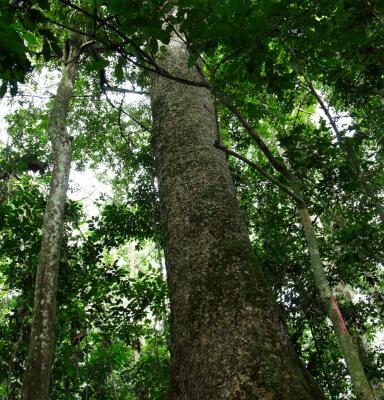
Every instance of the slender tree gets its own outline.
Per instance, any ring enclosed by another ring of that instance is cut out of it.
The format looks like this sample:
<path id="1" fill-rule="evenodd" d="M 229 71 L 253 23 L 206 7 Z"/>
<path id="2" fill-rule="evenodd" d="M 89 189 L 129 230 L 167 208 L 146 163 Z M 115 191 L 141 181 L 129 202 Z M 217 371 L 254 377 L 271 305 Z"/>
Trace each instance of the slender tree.
<path id="1" fill-rule="evenodd" d="M 161 76 L 152 76 L 151 94 L 154 128 L 154 146 L 158 172 L 161 208 L 165 238 L 165 253 L 170 293 L 171 319 L 171 376 L 170 399 L 268 399 L 321 399 L 323 396 L 292 351 L 287 334 L 261 270 L 257 264 L 240 211 L 225 155 L 213 146 L 218 134 L 213 100 L 208 89 L 184 85 Z M 189 54 L 184 44 L 173 38 L 160 61 L 161 66 L 172 74 L 190 80 L 200 80 L 197 69 L 187 67 Z"/>
<path id="2" fill-rule="evenodd" d="M 351 379 L 359 399 L 366 400 L 374 400 L 374 395 L 370 384 L 367 378 L 360 358 L 358 349 L 355 345 L 349 333 L 330 285 L 324 269 L 320 254 L 318 243 L 308 207 L 303 198 L 298 178 L 291 172 L 287 165 L 276 159 L 264 142 L 254 130 L 247 124 L 249 132 L 259 147 L 264 153 L 274 168 L 281 172 L 290 183 L 290 188 L 268 173 L 251 161 L 217 143 L 216 146 L 230 154 L 247 163 L 259 173 L 276 185 L 293 199 L 297 206 L 303 228 L 311 263 L 311 268 L 313 275 L 315 284 L 325 308 L 341 347 Z M 240 118 L 242 113 L 234 109 Z"/>
<path id="3" fill-rule="evenodd" d="M 332 323 L 333 327 L 342 349 L 352 381 L 359 399 L 366 400 L 374 400 L 374 395 L 370 384 L 366 376 L 358 350 L 349 333 L 337 303 L 336 297 L 333 295 L 332 290 L 324 270 L 322 262 L 315 232 L 308 208 L 305 201 L 298 205 L 298 210 L 301 220 L 309 252 L 312 271 L 314 276 L 315 283 L 321 298 L 326 308 L 327 314 Z M 291 177 L 292 185 L 295 194 L 302 198 L 301 190 L 295 177 Z"/>
<path id="4" fill-rule="evenodd" d="M 43 227 L 43 235 L 37 269 L 31 337 L 25 372 L 23 395 L 24 400 L 44 400 L 48 399 L 54 343 L 54 330 L 56 311 L 56 299 L 58 271 L 64 219 L 64 210 L 66 201 L 68 181 L 70 171 L 72 151 L 72 137 L 67 133 L 66 122 L 77 69 L 77 63 L 83 39 L 77 34 L 72 34 L 65 47 L 63 58 L 62 75 L 49 117 L 48 132 L 52 147 L 54 163 L 49 195 L 45 211 Z"/>

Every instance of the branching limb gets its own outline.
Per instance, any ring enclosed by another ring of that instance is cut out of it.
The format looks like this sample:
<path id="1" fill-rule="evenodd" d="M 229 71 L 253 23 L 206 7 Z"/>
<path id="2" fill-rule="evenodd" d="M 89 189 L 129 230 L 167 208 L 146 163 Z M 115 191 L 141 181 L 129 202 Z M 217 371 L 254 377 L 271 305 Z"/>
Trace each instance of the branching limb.
<path id="1" fill-rule="evenodd" d="M 119 110 L 117 111 L 123 114 L 124 114 L 137 124 L 145 131 L 151 133 L 151 129 L 144 124 L 136 118 L 131 115 L 133 114 L 131 114 L 126 111 L 121 107 L 120 108 L 120 112 L 119 109 L 110 99 L 108 95 L 106 90 L 102 88 L 103 93 L 105 96 L 107 101 L 113 109 L 114 108 Z M 126 141 L 129 139 L 125 138 Z"/>
<path id="2" fill-rule="evenodd" d="M 275 177 L 267 172 L 262 168 L 258 165 L 252 161 L 233 151 L 220 144 L 218 140 L 215 143 L 215 147 L 236 158 L 242 161 L 250 166 L 255 170 L 262 176 L 277 186 L 285 193 L 291 197 L 300 208 L 304 205 L 304 201 L 301 197 L 296 195 L 289 187 L 285 185 L 279 180 Z"/>
<path id="3" fill-rule="evenodd" d="M 267 158 L 271 164 L 276 170 L 284 175 L 287 179 L 291 179 L 291 174 L 287 167 L 283 163 L 276 159 L 266 144 L 260 136 L 250 124 L 243 114 L 241 112 L 228 98 L 218 91 L 211 88 L 213 93 L 221 102 L 228 109 L 235 115 L 241 124 L 253 139 L 259 148 L 264 154 Z"/>
<path id="4" fill-rule="evenodd" d="M 75 56 L 74 55 L 71 59 L 64 61 L 63 60 L 64 65 L 67 65 L 78 59 L 78 58 L 84 50 L 86 48 L 96 43 L 96 41 L 94 40 L 90 40 L 81 45 L 81 46 L 77 52 Z"/>
<path id="5" fill-rule="evenodd" d="M 117 107 L 110 99 L 105 91 L 104 90 L 104 94 L 108 103 L 113 108 L 118 110 L 118 115 L 117 122 L 119 129 L 120 134 L 122 138 L 126 143 L 129 149 L 131 149 L 131 143 L 130 141 L 125 135 L 121 125 L 121 114 L 122 104 L 121 102 L 120 107 Z"/>

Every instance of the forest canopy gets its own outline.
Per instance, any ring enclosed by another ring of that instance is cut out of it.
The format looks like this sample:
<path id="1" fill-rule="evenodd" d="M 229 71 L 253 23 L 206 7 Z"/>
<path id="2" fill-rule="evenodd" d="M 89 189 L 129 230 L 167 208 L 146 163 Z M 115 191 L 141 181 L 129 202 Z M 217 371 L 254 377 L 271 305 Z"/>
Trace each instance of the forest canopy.
<path id="1" fill-rule="evenodd" d="M 88 400 L 335 399 L 384 400 L 384 229 L 384 167 L 384 4 L 379 0 L 168 0 L 37 0 L 0 0 L 0 312 L 0 398 L 11 400 L 83 399 Z M 96 182 L 90 193 L 89 180 Z"/>

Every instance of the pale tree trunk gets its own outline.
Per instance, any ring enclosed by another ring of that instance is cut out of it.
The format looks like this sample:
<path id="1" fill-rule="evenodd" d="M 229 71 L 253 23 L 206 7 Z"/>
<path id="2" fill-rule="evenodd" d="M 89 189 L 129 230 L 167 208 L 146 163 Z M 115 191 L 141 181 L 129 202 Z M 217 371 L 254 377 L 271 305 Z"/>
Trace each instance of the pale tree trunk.
<path id="1" fill-rule="evenodd" d="M 367 345 L 362 335 L 358 335 L 354 337 L 354 341 L 359 351 L 360 357 L 364 366 L 372 368 L 377 368 L 376 363 L 372 363 L 370 359 L 369 360 Z M 375 380 L 369 381 L 374 394 L 378 400 L 384 400 L 384 382 Z M 342 285 L 342 291 L 347 301 L 353 304 L 353 300 L 354 294 L 350 287 Z"/>
<path id="2" fill-rule="evenodd" d="M 69 46 L 69 51 L 66 52 L 62 69 L 62 75 L 49 117 L 48 132 L 52 147 L 54 161 L 52 179 L 44 217 L 43 234 L 37 270 L 31 337 L 24 380 L 23 400 L 48 400 L 54 343 L 54 330 L 56 311 L 56 299 L 58 270 L 64 220 L 64 213 L 70 169 L 72 150 L 72 137 L 68 135 L 66 128 L 66 121 L 77 68 L 77 58 L 81 44 L 79 38 L 72 36 Z"/>
<path id="3" fill-rule="evenodd" d="M 281 400 L 324 399 L 323 395 L 314 384 L 312 378 L 293 353 L 288 337 L 265 279 L 256 261 L 240 210 L 225 155 L 213 146 L 218 135 L 213 100 L 207 89 L 184 85 L 160 76 L 152 76 L 151 94 L 154 128 L 153 140 L 159 181 L 161 209 L 165 241 L 165 255 L 170 295 L 171 321 L 171 381 L 169 398 L 173 400 L 193 400 L 248 399 Z M 171 74 L 191 80 L 199 80 L 198 71 L 186 68 L 189 55 L 184 45 L 173 39 L 159 62 Z"/>
<path id="4" fill-rule="evenodd" d="M 131 279 L 135 279 L 136 275 L 135 260 L 135 244 L 134 242 L 130 242 L 128 246 L 128 250 L 130 267 L 130 277 Z M 134 363 L 135 363 L 139 362 L 140 358 L 140 354 L 141 346 L 140 338 L 134 338 L 132 344 L 132 348 L 134 356 Z"/>
<path id="5" fill-rule="evenodd" d="M 311 268 L 314 276 L 314 280 L 322 301 L 325 306 L 327 314 L 332 323 L 334 331 L 340 344 L 354 388 L 359 399 L 364 400 L 374 400 L 375 398 L 370 384 L 366 376 L 361 360 L 358 349 L 355 345 L 350 335 L 338 306 L 336 298 L 333 294 L 323 267 L 317 240 L 311 218 L 306 204 L 303 201 L 298 207 L 299 214 L 301 219 L 310 257 Z M 302 194 L 296 178 L 292 176 L 291 181 L 293 192 L 300 198 L 302 198 Z"/>

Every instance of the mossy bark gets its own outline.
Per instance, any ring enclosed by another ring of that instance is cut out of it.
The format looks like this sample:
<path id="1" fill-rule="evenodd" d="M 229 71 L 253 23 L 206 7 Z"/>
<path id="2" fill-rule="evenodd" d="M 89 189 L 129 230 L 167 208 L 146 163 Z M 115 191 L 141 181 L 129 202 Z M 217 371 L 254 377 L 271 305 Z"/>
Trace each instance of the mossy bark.
<path id="1" fill-rule="evenodd" d="M 213 99 L 207 89 L 184 85 L 160 76 L 153 76 L 151 94 L 154 128 L 153 140 L 158 173 L 161 209 L 165 239 L 165 254 L 170 294 L 171 320 L 171 383 L 169 398 L 173 400 L 251 399 L 276 400 L 324 399 L 322 395 L 293 352 L 285 328 L 264 277 L 256 261 L 239 207 L 226 159 L 222 151 L 214 147 L 217 131 Z M 173 75 L 197 81 L 200 77 L 195 69 L 186 67 L 189 55 L 183 44 L 173 39 L 159 62 L 163 68 Z"/>
<path id="2" fill-rule="evenodd" d="M 73 36 L 63 64 L 62 75 L 49 117 L 48 132 L 52 147 L 54 163 L 50 191 L 45 210 L 43 229 L 43 235 L 37 269 L 31 337 L 24 379 L 23 400 L 48 400 L 54 343 L 54 330 L 56 311 L 56 299 L 58 270 L 64 220 L 64 212 L 71 161 L 72 151 L 72 137 L 68 135 L 66 128 L 66 121 L 72 92 L 76 74 L 77 57 L 80 46 L 80 39 Z"/>

